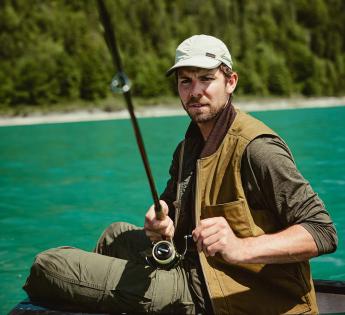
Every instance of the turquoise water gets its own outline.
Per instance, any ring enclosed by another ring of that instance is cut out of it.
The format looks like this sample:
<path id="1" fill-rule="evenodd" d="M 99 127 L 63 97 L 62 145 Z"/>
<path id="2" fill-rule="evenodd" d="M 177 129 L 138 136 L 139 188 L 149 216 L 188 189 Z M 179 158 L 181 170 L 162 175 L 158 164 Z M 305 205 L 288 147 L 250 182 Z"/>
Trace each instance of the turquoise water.
<path id="1" fill-rule="evenodd" d="M 0 128 L 0 222 L 1 226 L 0 243 L 0 314 L 5 314 L 26 295 L 21 289 L 35 254 L 45 249 L 62 245 L 72 245 L 88 250 L 92 249 L 100 233 L 110 222 L 122 220 L 141 225 L 146 210 L 152 202 L 141 160 L 139 156 L 130 122 L 126 120 L 6 127 Z M 344 237 L 345 217 L 341 214 L 345 203 L 345 134 L 342 127 L 345 119 L 345 106 L 325 109 L 307 109 L 257 112 L 253 114 L 267 123 L 285 138 L 294 154 L 298 167 L 324 201 L 336 224 L 340 238 L 338 252 L 311 260 L 314 278 L 345 280 L 345 258 Z M 188 122 L 187 117 L 141 118 L 140 123 L 158 191 L 161 192 L 167 179 L 167 172 L 175 146 L 183 134 Z"/>

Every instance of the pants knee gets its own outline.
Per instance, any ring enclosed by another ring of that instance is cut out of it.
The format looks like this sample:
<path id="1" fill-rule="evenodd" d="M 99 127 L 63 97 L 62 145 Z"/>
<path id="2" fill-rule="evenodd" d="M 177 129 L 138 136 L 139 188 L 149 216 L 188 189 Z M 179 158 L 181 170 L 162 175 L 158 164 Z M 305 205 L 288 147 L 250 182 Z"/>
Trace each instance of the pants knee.
<path id="1" fill-rule="evenodd" d="M 65 268 L 67 267 L 65 263 L 67 257 L 65 257 L 69 250 L 74 250 L 70 247 L 61 247 L 52 249 L 39 253 L 35 258 L 30 270 L 30 273 L 23 288 L 28 294 L 31 297 L 42 297 L 46 296 L 51 295 L 49 292 L 52 287 L 53 279 L 52 274 L 58 275 L 62 273 Z"/>
<path id="2" fill-rule="evenodd" d="M 127 231 L 134 230 L 132 229 L 137 229 L 137 227 L 133 225 L 126 222 L 114 222 L 104 231 L 104 235 L 110 235 L 113 237 L 117 237 L 121 234 Z"/>
<path id="3" fill-rule="evenodd" d="M 26 281 L 26 282 L 23 287 L 23 288 L 27 293 L 30 297 L 40 297 L 45 290 L 45 285 L 44 285 L 46 277 L 45 278 L 46 266 L 46 262 L 47 258 L 44 252 L 37 255 L 31 267 L 29 276 Z"/>
<path id="4" fill-rule="evenodd" d="M 110 255 L 109 249 L 112 247 L 115 240 L 119 238 L 125 232 L 138 229 L 139 228 L 135 226 L 126 222 L 114 222 L 105 229 L 98 240 L 98 241 L 94 250 L 94 252 L 99 253 L 105 255 Z"/>

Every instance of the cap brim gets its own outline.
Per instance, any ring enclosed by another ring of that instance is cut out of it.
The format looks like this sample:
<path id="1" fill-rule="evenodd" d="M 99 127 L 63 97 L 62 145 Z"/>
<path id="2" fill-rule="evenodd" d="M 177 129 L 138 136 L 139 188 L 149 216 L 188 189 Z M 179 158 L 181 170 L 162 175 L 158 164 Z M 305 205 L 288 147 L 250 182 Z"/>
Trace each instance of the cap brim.
<path id="1" fill-rule="evenodd" d="M 194 67 L 206 69 L 213 69 L 218 67 L 222 62 L 216 59 L 210 58 L 212 57 L 202 56 L 195 56 L 190 58 L 178 61 L 177 63 L 166 72 L 166 76 L 170 76 L 177 68 L 186 67 Z"/>

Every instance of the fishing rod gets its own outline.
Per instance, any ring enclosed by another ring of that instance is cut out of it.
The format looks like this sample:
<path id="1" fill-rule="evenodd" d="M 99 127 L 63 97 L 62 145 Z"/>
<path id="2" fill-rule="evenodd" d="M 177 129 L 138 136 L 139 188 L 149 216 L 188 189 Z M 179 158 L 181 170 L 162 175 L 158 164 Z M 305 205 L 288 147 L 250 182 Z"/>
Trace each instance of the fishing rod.
<path id="1" fill-rule="evenodd" d="M 104 29 L 104 37 L 111 54 L 112 59 L 114 66 L 118 71 L 114 77 L 111 84 L 111 88 L 113 92 L 122 93 L 123 95 L 129 112 L 137 143 L 144 166 L 148 180 L 154 203 L 154 208 L 156 213 L 156 217 L 160 220 L 164 219 L 165 216 L 160 205 L 156 188 L 149 163 L 141 133 L 134 111 L 130 89 L 130 82 L 123 69 L 122 63 L 117 45 L 116 37 L 112 23 L 106 7 L 103 0 L 97 0 L 98 8 L 100 19 Z"/>
<path id="2" fill-rule="evenodd" d="M 104 29 L 104 34 L 105 40 L 110 51 L 114 66 L 118 70 L 117 74 L 113 77 L 111 84 L 111 88 L 113 92 L 122 93 L 124 96 L 134 130 L 135 136 L 142 159 L 145 169 L 154 202 L 154 208 L 156 216 L 159 220 L 163 220 L 165 216 L 162 210 L 148 160 L 143 140 L 135 114 L 130 91 L 130 82 L 123 69 L 114 31 L 109 14 L 103 0 L 97 0 L 97 2 L 100 19 Z M 172 240 L 162 240 L 154 244 L 151 256 L 146 256 L 146 260 L 149 265 L 153 267 L 157 267 L 165 269 L 169 269 L 179 264 L 181 260 L 183 260 L 187 250 L 187 239 L 191 238 L 191 235 L 185 235 L 185 249 L 182 255 L 178 253 L 175 248 Z"/>

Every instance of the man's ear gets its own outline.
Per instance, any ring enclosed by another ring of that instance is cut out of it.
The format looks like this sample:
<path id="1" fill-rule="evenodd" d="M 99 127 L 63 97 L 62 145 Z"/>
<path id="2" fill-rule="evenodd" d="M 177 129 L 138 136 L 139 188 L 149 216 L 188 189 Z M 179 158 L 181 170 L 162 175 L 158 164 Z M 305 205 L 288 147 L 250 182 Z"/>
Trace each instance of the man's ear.
<path id="1" fill-rule="evenodd" d="M 237 85 L 238 79 L 238 74 L 235 72 L 233 72 L 230 77 L 226 78 L 227 83 L 226 84 L 226 89 L 227 93 L 232 94 L 235 89 Z"/>

